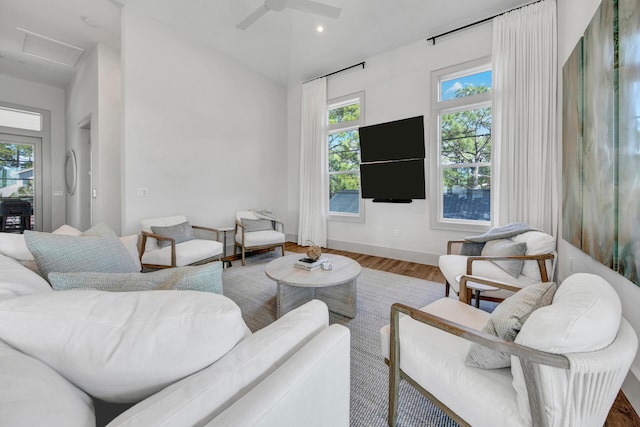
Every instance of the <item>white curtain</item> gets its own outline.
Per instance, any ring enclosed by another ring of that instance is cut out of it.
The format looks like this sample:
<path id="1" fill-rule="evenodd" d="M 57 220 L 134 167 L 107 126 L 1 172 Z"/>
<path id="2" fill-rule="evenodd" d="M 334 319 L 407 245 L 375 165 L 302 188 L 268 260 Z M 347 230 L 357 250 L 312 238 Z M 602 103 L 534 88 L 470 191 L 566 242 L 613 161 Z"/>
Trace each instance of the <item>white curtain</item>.
<path id="1" fill-rule="evenodd" d="M 556 0 L 546 0 L 496 17 L 493 22 L 493 79 L 492 132 L 494 151 L 494 225 L 502 225 L 514 222 L 524 222 L 537 229 L 556 235 L 559 209 L 557 162 L 557 61 Z"/>
<path id="2" fill-rule="evenodd" d="M 308 245 L 309 241 L 326 248 L 327 233 L 328 175 L 326 121 L 327 95 L 326 78 L 320 78 L 303 84 L 302 94 L 300 176 L 300 195 L 298 241 L 298 245 Z"/>

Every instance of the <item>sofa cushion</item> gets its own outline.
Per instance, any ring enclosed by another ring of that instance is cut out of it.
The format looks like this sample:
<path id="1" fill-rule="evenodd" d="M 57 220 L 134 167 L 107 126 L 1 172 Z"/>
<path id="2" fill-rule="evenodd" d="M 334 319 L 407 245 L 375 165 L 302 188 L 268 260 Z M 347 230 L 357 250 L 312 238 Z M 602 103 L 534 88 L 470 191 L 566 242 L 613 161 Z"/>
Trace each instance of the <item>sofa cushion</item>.
<path id="1" fill-rule="evenodd" d="M 151 226 L 152 233 L 175 239 L 175 244 L 195 239 L 195 234 L 192 227 L 188 222 L 182 223 L 170 226 Z M 157 240 L 158 247 L 162 248 L 171 245 L 171 242 L 167 240 Z"/>
<path id="2" fill-rule="evenodd" d="M 539 350 L 557 354 L 595 351 L 607 347 L 616 337 L 621 321 L 621 303 L 617 294 L 608 282 L 596 275 L 584 273 L 578 273 L 570 276 L 558 287 L 551 305 L 536 310 L 527 320 L 515 340 L 516 343 Z M 563 409 L 561 400 L 549 396 L 564 396 L 567 388 L 567 376 L 565 370 L 548 367 L 540 367 L 543 396 L 547 405 L 546 410 L 552 421 L 551 426 L 559 423 Z M 513 385 L 518 395 L 518 405 L 525 419 L 531 420 L 525 383 L 519 359 L 512 357 Z"/>
<path id="3" fill-rule="evenodd" d="M 51 426 L 86 427 L 95 425 L 95 417 L 92 400 L 88 395 L 73 385 L 44 363 L 19 351 L 0 341 L 0 409 L 0 423 L 4 426 Z"/>
<path id="4" fill-rule="evenodd" d="M 290 312 L 271 324 L 239 343 L 236 347 L 215 363 L 199 372 L 180 381 L 141 402 L 118 417 L 111 423 L 109 427 L 122 426 L 146 426 L 157 425 L 159 420 L 172 420 L 173 425 L 203 425 L 228 407 L 280 366 L 313 337 L 328 326 L 328 310 L 326 304 L 317 300 L 313 300 Z"/>
<path id="5" fill-rule="evenodd" d="M 122 242 L 115 236 L 98 237 L 94 236 L 78 236 L 58 235 L 27 230 L 24 234 L 27 245 L 33 255 L 41 273 L 46 279 L 50 272 L 81 272 L 88 271 L 122 273 L 140 271 L 138 266 L 134 261 Z"/>
<path id="6" fill-rule="evenodd" d="M 243 321 L 239 307 L 229 299 L 218 294 L 191 291 L 119 292 L 86 291 L 54 292 L 32 295 L 0 301 L 0 338 L 17 349 L 42 361 L 89 394 L 109 402 L 134 402 L 145 398 L 174 382 L 213 363 L 225 354 L 250 332 Z"/>
<path id="7" fill-rule="evenodd" d="M 195 239 L 176 244 L 176 266 L 185 266 L 203 260 L 203 254 L 208 254 L 209 258 L 215 257 L 223 253 L 223 243 L 213 240 Z M 171 266 L 171 246 L 148 251 L 143 254 L 141 261 L 145 264 Z"/>
<path id="8" fill-rule="evenodd" d="M 512 378 L 509 368 L 486 370 L 467 366 L 464 362 L 471 343 L 464 339 L 419 322 L 407 316 L 400 316 L 400 344 L 403 349 L 400 361 L 402 370 L 419 383 L 428 385 L 430 393 L 473 426 L 511 427 L 522 425 L 518 412 L 516 394 L 511 385 Z M 477 330 L 482 329 L 491 314 L 450 298 L 442 298 L 420 309 L 421 310 Z M 380 330 L 383 357 L 389 358 L 389 343 L 390 329 L 388 324 Z M 473 384 L 473 387 L 452 387 L 451 384 Z M 491 408 L 488 410 L 478 410 L 478 408 Z M 476 391 L 483 390 L 482 394 Z"/>
<path id="9" fill-rule="evenodd" d="M 53 272 L 49 274 L 49 280 L 54 290 L 92 289 L 106 291 L 115 291 L 119 292 L 128 291 L 157 290 L 191 290 L 212 292 L 222 294 L 222 263 L 218 261 L 200 266 L 189 266 L 166 269 L 145 273 L 104 273 L 96 272 L 62 273 Z"/>
<path id="10" fill-rule="evenodd" d="M 0 300 L 13 298 L 19 296 L 28 295 L 36 293 L 50 293 L 52 290 L 49 284 L 38 274 L 24 267 L 15 259 L 0 254 Z"/>
<path id="11" fill-rule="evenodd" d="M 245 247 L 253 247 L 274 244 L 285 243 L 285 236 L 283 233 L 273 230 L 262 230 L 249 233 L 245 233 L 244 238 Z M 242 234 L 238 233 L 235 237 L 236 242 L 241 243 L 242 241 Z"/>
<path id="12" fill-rule="evenodd" d="M 556 288 L 555 282 L 548 282 L 529 286 L 519 291 L 512 296 L 506 299 L 496 307 L 482 331 L 508 341 L 513 342 L 525 322 L 532 313 L 539 308 L 551 304 Z M 468 366 L 490 369 L 509 367 L 511 363 L 511 356 L 475 343 L 471 346 L 465 362 Z"/>
<path id="13" fill-rule="evenodd" d="M 481 252 L 481 256 L 520 256 L 525 255 L 527 246 L 524 242 L 519 243 L 506 239 L 499 239 L 486 242 Z M 511 275 L 512 277 L 517 278 L 521 272 L 524 264 L 524 260 L 497 260 L 492 262 L 497 265 Z"/>

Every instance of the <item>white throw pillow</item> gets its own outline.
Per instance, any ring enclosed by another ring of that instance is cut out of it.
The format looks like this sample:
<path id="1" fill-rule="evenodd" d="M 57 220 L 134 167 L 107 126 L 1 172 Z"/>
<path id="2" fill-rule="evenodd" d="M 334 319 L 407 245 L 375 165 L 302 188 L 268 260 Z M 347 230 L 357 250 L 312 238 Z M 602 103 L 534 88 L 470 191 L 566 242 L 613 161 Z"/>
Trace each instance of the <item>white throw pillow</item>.
<path id="1" fill-rule="evenodd" d="M 160 420 L 172 420 L 173 425 L 202 425 L 222 412 L 245 394 L 247 389 L 251 388 L 272 373 L 310 340 L 328 326 L 328 310 L 326 304 L 318 300 L 313 300 L 286 314 L 275 322 L 256 332 L 215 363 L 195 374 L 175 383 L 136 405 L 116 418 L 109 426 L 143 427 L 157 425 Z"/>
<path id="2" fill-rule="evenodd" d="M 0 424 L 4 426 L 46 426 L 89 427 L 95 425 L 95 416 L 91 398 L 85 393 L 77 388 L 44 363 L 21 352 L 0 341 Z"/>
<path id="3" fill-rule="evenodd" d="M 512 241 L 517 242 L 525 242 L 527 245 L 526 256 L 552 253 L 556 247 L 556 242 L 554 237 L 546 233 L 538 231 L 531 231 L 511 237 Z M 536 280 L 541 280 L 539 267 L 537 261 L 531 260 L 524 263 L 521 274 Z M 551 263 L 547 261 L 547 267 L 548 269 Z M 549 270 L 547 274 L 552 274 Z"/>
<path id="4" fill-rule="evenodd" d="M 119 293 L 87 290 L 30 295 L 0 302 L 0 338 L 19 350 L 44 362 L 90 395 L 111 402 L 134 402 L 145 398 L 170 384 L 207 366 L 219 359 L 250 333 L 242 318 L 239 307 L 231 300 L 221 295 L 194 291 L 164 291 Z"/>
<path id="5" fill-rule="evenodd" d="M 621 318 L 621 303 L 617 294 L 608 282 L 596 275 L 584 273 L 577 273 L 566 278 L 556 292 L 552 304 L 534 311 L 526 321 L 515 339 L 515 343 L 543 351 L 559 354 L 595 351 L 605 348 L 613 342 L 619 329 Z M 548 405 L 546 409 L 552 420 L 551 425 L 557 425 L 564 409 L 562 400 L 551 396 L 564 396 L 567 388 L 567 370 L 542 366 L 540 369 L 542 392 Z M 531 417 L 524 378 L 518 357 L 512 356 L 512 364 L 513 386 L 517 393 L 519 411 L 529 425 Z"/>

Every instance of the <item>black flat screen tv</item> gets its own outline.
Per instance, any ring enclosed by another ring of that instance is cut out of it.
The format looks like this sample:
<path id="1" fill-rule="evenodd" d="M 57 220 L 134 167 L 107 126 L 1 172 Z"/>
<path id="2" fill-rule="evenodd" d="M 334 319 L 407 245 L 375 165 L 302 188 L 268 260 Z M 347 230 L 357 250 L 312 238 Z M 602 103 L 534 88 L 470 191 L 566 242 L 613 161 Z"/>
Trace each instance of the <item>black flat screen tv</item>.
<path id="1" fill-rule="evenodd" d="M 359 129 L 360 146 L 362 163 L 381 161 L 424 158 L 425 154 L 424 119 L 423 115 L 410 118 L 379 124 L 361 127 Z"/>
<path id="2" fill-rule="evenodd" d="M 371 199 L 375 202 L 408 203 L 413 199 L 426 199 L 424 159 L 415 159 L 411 160 L 371 163 L 364 163 L 360 165 L 361 182 L 361 193 L 363 199 Z"/>

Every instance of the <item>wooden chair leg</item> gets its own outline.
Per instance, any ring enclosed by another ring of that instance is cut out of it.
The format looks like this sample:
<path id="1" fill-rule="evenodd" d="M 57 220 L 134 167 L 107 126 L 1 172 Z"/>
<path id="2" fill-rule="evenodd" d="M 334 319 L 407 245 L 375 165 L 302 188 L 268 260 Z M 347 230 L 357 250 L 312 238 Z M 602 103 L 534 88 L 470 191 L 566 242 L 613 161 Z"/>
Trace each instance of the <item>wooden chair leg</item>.
<path id="1" fill-rule="evenodd" d="M 243 245 L 242 250 L 242 266 L 245 266 L 245 249 Z"/>
<path id="2" fill-rule="evenodd" d="M 285 254 L 285 245 L 284 244 L 282 245 L 281 246 L 282 255 L 284 258 Z"/>

